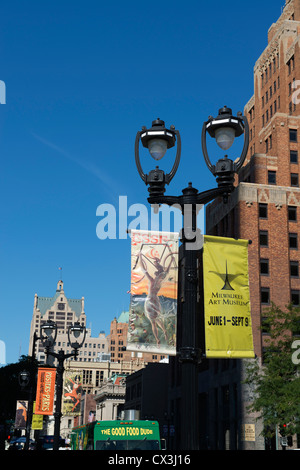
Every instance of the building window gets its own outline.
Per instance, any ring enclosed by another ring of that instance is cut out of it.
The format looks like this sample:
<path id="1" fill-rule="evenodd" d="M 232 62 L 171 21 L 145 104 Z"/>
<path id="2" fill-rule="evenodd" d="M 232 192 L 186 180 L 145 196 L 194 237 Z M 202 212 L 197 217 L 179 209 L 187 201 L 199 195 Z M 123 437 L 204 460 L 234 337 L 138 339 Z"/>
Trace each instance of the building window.
<path id="1" fill-rule="evenodd" d="M 297 221 L 297 207 L 295 206 L 288 206 L 288 220 L 291 221 Z"/>
<path id="2" fill-rule="evenodd" d="M 298 174 L 296 173 L 292 173 L 291 176 L 291 186 L 298 187 L 299 185 L 299 181 Z"/>
<path id="3" fill-rule="evenodd" d="M 297 129 L 289 129 L 289 136 L 290 142 L 297 142 Z"/>
<path id="4" fill-rule="evenodd" d="M 266 154 L 269 150 L 273 149 L 272 148 L 272 135 L 270 135 L 265 141 Z"/>
<path id="5" fill-rule="evenodd" d="M 268 184 L 276 184 L 276 172 L 274 171 L 269 170 L 268 173 Z"/>
<path id="6" fill-rule="evenodd" d="M 259 206 L 259 218 L 262 218 L 267 219 L 268 217 L 268 205 L 264 203 L 260 203 Z"/>
<path id="7" fill-rule="evenodd" d="M 289 233 L 289 248 L 292 249 L 297 249 L 298 247 L 297 237 L 297 233 Z"/>
<path id="8" fill-rule="evenodd" d="M 292 302 L 294 306 L 299 306 L 300 304 L 300 291 L 298 290 L 291 290 L 291 302 Z"/>
<path id="9" fill-rule="evenodd" d="M 265 287 L 262 287 L 261 290 L 261 303 L 264 304 L 269 304 L 270 302 L 270 289 Z"/>
<path id="10" fill-rule="evenodd" d="M 297 165 L 298 161 L 298 151 L 294 150 L 290 150 L 290 163 L 296 163 Z"/>
<path id="11" fill-rule="evenodd" d="M 290 276 L 293 277 L 299 277 L 299 266 L 298 261 L 290 261 Z"/>
<path id="12" fill-rule="evenodd" d="M 267 259 L 261 259 L 260 262 L 260 274 L 263 275 L 269 275 L 269 260 Z"/>
<path id="13" fill-rule="evenodd" d="M 268 232 L 266 231 L 261 231 L 260 230 L 259 235 L 260 246 L 264 247 L 268 247 Z"/>
<path id="14" fill-rule="evenodd" d="M 288 62 L 287 64 L 288 68 L 288 74 L 290 75 L 293 70 L 294 70 L 295 66 L 294 60 L 294 56 L 292 56 Z"/>

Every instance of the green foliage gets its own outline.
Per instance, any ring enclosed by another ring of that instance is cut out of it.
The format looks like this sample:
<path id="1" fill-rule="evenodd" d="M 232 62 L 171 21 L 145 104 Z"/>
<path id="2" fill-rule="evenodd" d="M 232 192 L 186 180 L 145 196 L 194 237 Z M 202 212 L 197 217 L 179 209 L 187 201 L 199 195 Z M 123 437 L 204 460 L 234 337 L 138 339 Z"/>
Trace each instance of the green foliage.
<path id="1" fill-rule="evenodd" d="M 17 400 L 28 400 L 28 389 L 22 390 L 19 383 L 19 373 L 26 370 L 32 374 L 32 378 L 36 374 L 37 368 L 37 362 L 30 357 L 22 355 L 18 363 L 12 363 L 0 368 L 0 382 L 1 388 L 0 411 L 0 424 L 4 424 L 6 420 L 15 420 L 16 404 Z"/>
<path id="2" fill-rule="evenodd" d="M 300 309 L 289 305 L 285 311 L 272 304 L 271 308 L 265 313 L 264 330 L 268 332 L 264 337 L 264 343 L 266 347 L 263 359 L 263 367 L 260 367 L 258 361 L 251 362 L 247 368 L 247 377 L 245 382 L 254 387 L 254 398 L 252 404 L 249 409 L 254 412 L 258 412 L 263 419 L 264 425 L 264 437 L 273 437 L 277 426 L 281 429 L 284 423 L 286 424 L 285 435 L 291 435 L 295 433 L 300 433 L 300 404 L 299 400 L 300 394 L 300 365 L 293 358 L 293 342 L 299 338 L 300 328 Z"/>

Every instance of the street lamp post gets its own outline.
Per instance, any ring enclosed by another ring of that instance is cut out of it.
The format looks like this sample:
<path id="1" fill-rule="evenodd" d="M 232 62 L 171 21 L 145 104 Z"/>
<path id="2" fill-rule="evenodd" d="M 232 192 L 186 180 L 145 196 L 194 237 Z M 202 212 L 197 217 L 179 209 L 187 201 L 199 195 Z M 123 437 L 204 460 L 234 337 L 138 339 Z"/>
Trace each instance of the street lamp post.
<path id="1" fill-rule="evenodd" d="M 63 383 L 64 363 L 65 359 L 72 357 L 76 360 L 78 355 L 78 350 L 83 344 L 85 339 L 86 331 L 85 327 L 76 322 L 68 328 L 68 336 L 70 347 L 75 350 L 67 354 L 61 349 L 56 353 L 50 350 L 55 342 L 57 334 L 57 324 L 50 320 L 41 326 L 41 337 L 47 356 L 50 355 L 58 360 L 57 370 L 56 391 L 56 397 L 54 419 L 54 437 L 53 450 L 59 450 L 60 426 L 62 413 L 61 412 L 61 407 L 63 388 Z"/>
<path id="2" fill-rule="evenodd" d="M 24 446 L 24 450 L 29 450 L 30 434 L 32 422 L 33 410 L 34 395 L 34 391 L 36 387 L 36 358 L 35 349 L 37 340 L 42 338 L 38 337 L 36 332 L 34 332 L 33 338 L 32 353 L 29 359 L 29 364 L 30 372 L 25 370 L 20 373 L 19 378 L 19 382 L 22 388 L 29 387 L 28 400 L 28 405 L 26 425 L 26 438 Z"/>
<path id="3" fill-rule="evenodd" d="M 226 204 L 229 195 L 234 189 L 234 174 L 238 173 L 244 162 L 247 153 L 249 142 L 249 130 L 247 118 L 240 113 L 234 117 L 230 108 L 224 107 L 219 110 L 219 115 L 215 118 L 211 117 L 203 124 L 202 133 L 202 148 L 205 161 L 209 169 L 216 178 L 218 187 L 200 193 L 189 183 L 188 187 L 182 190 L 182 194 L 178 196 L 165 196 L 165 185 L 170 183 L 178 168 L 181 154 L 181 141 L 179 132 L 172 126 L 167 130 L 164 121 L 157 119 L 152 122 L 152 127 L 148 129 L 144 127 L 136 134 L 135 149 L 135 160 L 140 177 L 148 187 L 149 195 L 148 200 L 150 204 L 165 204 L 171 206 L 176 205 L 180 208 L 183 215 L 183 228 L 181 232 L 182 251 L 183 261 L 180 265 L 179 278 L 183 279 L 184 291 L 181 316 L 182 324 L 180 335 L 180 346 L 177 352 L 181 366 L 181 435 L 180 444 L 182 450 L 199 450 L 198 401 L 198 367 L 204 354 L 203 346 L 200 342 L 200 336 L 204 337 L 204 333 L 201 329 L 197 312 L 198 276 L 197 258 L 201 247 L 201 233 L 197 226 L 197 212 L 199 207 L 221 196 Z M 146 175 L 142 169 L 139 152 L 139 142 L 148 149 L 152 157 L 158 161 L 163 157 L 167 149 L 175 146 L 177 139 L 177 151 L 172 170 L 167 174 L 157 166 Z M 233 161 L 226 155 L 213 166 L 208 155 L 206 140 L 207 133 L 216 140 L 223 151 L 229 149 L 233 142 L 234 138 L 244 134 L 244 144 L 240 159 Z"/>

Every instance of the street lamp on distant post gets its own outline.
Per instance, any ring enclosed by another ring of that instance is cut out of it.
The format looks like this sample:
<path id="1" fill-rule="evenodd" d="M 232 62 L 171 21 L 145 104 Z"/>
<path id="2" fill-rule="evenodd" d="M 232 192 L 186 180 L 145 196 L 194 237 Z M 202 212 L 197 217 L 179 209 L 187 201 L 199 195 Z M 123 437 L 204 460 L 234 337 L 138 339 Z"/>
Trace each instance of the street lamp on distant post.
<path id="1" fill-rule="evenodd" d="M 234 175 L 239 172 L 245 160 L 249 144 L 249 128 L 247 118 L 239 112 L 236 117 L 232 115 L 232 110 L 225 106 L 219 110 L 217 118 L 210 117 L 203 125 L 202 132 L 202 148 L 205 162 L 209 169 L 216 178 L 218 187 L 200 193 L 189 183 L 188 187 L 182 190 L 182 196 L 165 196 L 165 185 L 170 183 L 178 168 L 181 155 L 181 141 L 179 131 L 173 126 L 167 129 L 164 122 L 158 118 L 152 122 L 152 127 L 148 129 L 144 127 L 137 133 L 135 143 L 135 160 L 140 177 L 148 187 L 149 195 L 148 200 L 149 204 L 162 204 L 179 206 L 183 215 L 183 227 L 181 234 L 184 264 L 179 278 L 184 279 L 184 301 L 182 305 L 182 322 L 180 346 L 177 352 L 181 366 L 182 377 L 181 418 L 181 440 L 180 445 L 183 450 L 197 450 L 199 446 L 198 421 L 198 366 L 204 354 L 200 344 L 199 336 L 200 326 L 197 311 L 198 278 L 197 267 L 197 258 L 201 244 L 201 236 L 200 231 L 197 227 L 197 210 L 200 205 L 204 205 L 222 195 L 225 204 L 229 195 L 234 189 Z M 207 133 L 214 138 L 222 150 L 228 150 L 236 137 L 244 134 L 244 144 L 242 152 L 238 160 L 233 161 L 226 155 L 213 166 L 208 154 L 206 140 Z M 177 139 L 177 151 L 172 170 L 167 174 L 157 166 L 147 174 L 144 173 L 140 160 L 139 143 L 149 150 L 151 156 L 158 162 L 163 157 L 168 149 L 175 146 Z"/>
<path id="2" fill-rule="evenodd" d="M 29 359 L 29 364 L 30 372 L 26 370 L 20 372 L 19 377 L 19 381 L 21 388 L 28 388 L 28 405 L 26 425 L 26 438 L 24 446 L 24 450 L 29 450 L 30 434 L 32 422 L 33 411 L 34 393 L 36 386 L 36 369 L 37 367 L 35 349 L 37 340 L 41 339 L 35 331 L 33 337 L 32 349 L 32 353 Z"/>
<path id="3" fill-rule="evenodd" d="M 84 342 L 86 334 L 86 328 L 78 322 L 76 322 L 68 328 L 68 337 L 70 346 L 75 351 L 65 354 L 62 349 L 56 353 L 50 350 L 54 344 L 57 336 L 57 324 L 50 320 L 41 325 L 41 337 L 47 356 L 50 355 L 58 360 L 56 386 L 56 397 L 54 419 L 55 417 L 54 426 L 54 439 L 53 450 L 59 450 L 60 427 L 61 417 L 62 416 L 61 409 L 63 386 L 64 360 L 73 356 L 76 361 L 78 354 L 78 349 L 81 348 Z"/>

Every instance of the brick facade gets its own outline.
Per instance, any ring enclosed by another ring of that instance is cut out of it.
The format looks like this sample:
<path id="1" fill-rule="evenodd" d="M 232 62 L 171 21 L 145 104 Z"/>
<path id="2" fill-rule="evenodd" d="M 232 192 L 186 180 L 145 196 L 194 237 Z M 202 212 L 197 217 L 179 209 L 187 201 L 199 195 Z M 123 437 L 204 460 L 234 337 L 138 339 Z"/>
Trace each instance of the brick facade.
<path id="1" fill-rule="evenodd" d="M 300 134 L 300 91 L 300 52 L 300 0 L 286 0 L 281 16 L 268 30 L 268 44 L 254 65 L 254 94 L 244 108 L 244 113 L 248 118 L 250 133 L 249 149 L 245 163 L 236 183 L 237 187 L 226 205 L 220 200 L 212 203 L 206 208 L 206 233 L 211 234 L 252 240 L 249 246 L 249 274 L 252 324 L 255 353 L 261 361 L 264 345 L 264 333 L 262 329 L 265 309 L 273 302 L 283 308 L 290 302 L 300 306 L 299 250 L 300 236 L 300 186 L 299 182 Z M 266 445 L 259 436 L 257 423 L 254 416 L 249 415 L 246 408 L 250 393 L 242 383 L 244 372 L 243 365 L 244 361 L 240 361 L 240 376 L 229 377 L 229 385 L 240 379 L 236 400 L 240 403 L 239 427 L 250 424 L 256 425 L 256 442 L 246 442 L 239 435 L 240 443 L 244 449 L 263 449 Z M 233 411 L 229 411 L 229 420 L 226 426 L 219 425 L 219 440 L 229 431 L 230 438 L 233 431 Z M 221 373 L 218 380 L 222 382 L 225 378 Z M 217 444 L 216 437 L 209 432 Z"/>
<path id="2" fill-rule="evenodd" d="M 254 94 L 245 107 L 244 111 L 248 119 L 250 128 L 250 140 L 249 149 L 245 164 L 239 176 L 239 184 L 227 207 L 221 202 L 210 204 L 207 209 L 207 233 L 248 239 L 252 242 L 249 248 L 249 267 L 251 304 L 255 352 L 261 358 L 263 342 L 260 328 L 263 320 L 264 310 L 271 302 L 283 307 L 293 300 L 297 304 L 300 299 L 300 281 L 297 272 L 297 264 L 300 260 L 298 248 L 299 241 L 300 195 L 299 183 L 300 133 L 299 105 L 297 97 L 297 88 L 291 86 L 300 76 L 300 0 L 289 0 L 286 4 L 278 21 L 270 27 L 268 35 L 268 45 L 256 63 L 254 69 Z M 292 220 L 294 211 L 296 220 Z"/>

